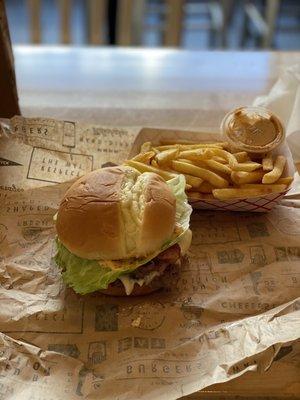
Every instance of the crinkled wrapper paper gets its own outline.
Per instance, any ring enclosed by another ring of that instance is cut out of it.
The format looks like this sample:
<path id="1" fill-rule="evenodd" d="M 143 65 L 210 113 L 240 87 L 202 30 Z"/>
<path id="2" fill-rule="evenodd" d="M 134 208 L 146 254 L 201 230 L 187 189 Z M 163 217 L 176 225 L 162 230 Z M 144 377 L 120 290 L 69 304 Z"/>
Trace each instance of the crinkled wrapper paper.
<path id="1" fill-rule="evenodd" d="M 296 196 L 285 199 L 268 214 L 206 211 L 194 210 L 192 217 L 193 243 L 179 275 L 170 282 L 167 289 L 147 297 L 133 298 L 116 298 L 95 294 L 82 297 L 65 288 L 60 273 L 53 260 L 55 252 L 55 232 L 53 218 L 61 198 L 72 180 L 108 161 L 119 163 L 128 156 L 132 144 L 140 128 L 107 128 L 47 119 L 28 119 L 17 117 L 2 123 L 0 143 L 0 187 L 1 201 L 0 224 L 1 284 L 0 329 L 0 398 L 29 400 L 110 399 L 175 399 L 204 389 L 208 390 L 211 385 L 229 381 L 249 371 L 258 375 L 279 365 L 290 366 L 296 374 L 298 340 L 300 336 L 299 286 L 300 236 L 300 203 Z M 299 395 L 299 381 L 284 389 L 292 395 Z"/>

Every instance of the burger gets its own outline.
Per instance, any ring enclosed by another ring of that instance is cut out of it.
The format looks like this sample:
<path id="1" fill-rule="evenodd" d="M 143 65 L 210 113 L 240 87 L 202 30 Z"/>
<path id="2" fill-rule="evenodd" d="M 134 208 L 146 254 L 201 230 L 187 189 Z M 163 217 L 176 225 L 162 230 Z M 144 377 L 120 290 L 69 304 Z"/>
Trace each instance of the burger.
<path id="1" fill-rule="evenodd" d="M 114 166 L 93 171 L 78 179 L 67 191 L 59 206 L 56 216 L 57 250 L 55 261 L 61 269 L 64 282 L 76 292 L 82 295 L 96 291 L 115 296 L 148 294 L 162 287 L 174 269 L 174 265 L 178 265 L 191 243 L 191 232 L 189 228 L 191 209 L 185 194 L 185 179 L 182 174 L 166 182 L 155 173 L 141 173 L 129 166 Z"/>

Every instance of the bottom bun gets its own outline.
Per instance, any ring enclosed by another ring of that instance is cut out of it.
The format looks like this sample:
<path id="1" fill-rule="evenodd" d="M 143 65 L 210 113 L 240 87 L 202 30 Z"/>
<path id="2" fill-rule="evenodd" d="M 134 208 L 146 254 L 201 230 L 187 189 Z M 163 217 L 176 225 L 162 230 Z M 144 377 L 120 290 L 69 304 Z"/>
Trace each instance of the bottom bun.
<path id="1" fill-rule="evenodd" d="M 141 286 L 137 284 L 135 284 L 133 289 L 131 293 L 127 296 L 124 286 L 120 280 L 118 280 L 110 284 L 107 288 L 103 290 L 99 290 L 99 292 L 105 295 L 122 297 L 121 296 L 131 297 L 147 295 L 169 286 L 171 283 L 173 278 L 178 275 L 180 264 L 181 266 L 181 260 L 179 260 L 174 264 L 170 264 L 164 271 L 161 275 L 154 278 L 149 284 Z"/>

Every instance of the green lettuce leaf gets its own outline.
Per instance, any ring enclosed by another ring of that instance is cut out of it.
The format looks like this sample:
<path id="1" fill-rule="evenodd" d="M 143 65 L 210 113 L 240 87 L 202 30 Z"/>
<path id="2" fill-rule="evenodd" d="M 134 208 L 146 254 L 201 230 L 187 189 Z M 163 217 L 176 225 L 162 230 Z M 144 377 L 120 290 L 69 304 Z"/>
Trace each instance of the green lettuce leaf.
<path id="1" fill-rule="evenodd" d="M 83 294 L 87 294 L 102 289 L 106 289 L 108 285 L 116 280 L 121 276 L 132 272 L 140 266 L 146 263 L 158 255 L 162 251 L 180 241 L 180 239 L 189 227 L 189 221 L 192 209 L 188 203 L 185 191 L 185 179 L 183 175 L 179 175 L 167 182 L 176 197 L 176 224 L 177 228 L 172 238 L 165 243 L 161 249 L 145 258 L 109 261 L 101 260 L 89 260 L 78 257 L 72 253 L 56 238 L 57 248 L 57 253 L 54 259 L 58 266 L 62 267 L 62 274 L 64 282 L 73 288 L 76 293 Z"/>
<path id="2" fill-rule="evenodd" d="M 85 294 L 93 292 L 100 289 L 105 289 L 112 282 L 119 278 L 123 274 L 131 272 L 125 268 L 114 270 L 106 266 L 101 265 L 98 260 L 89 260 L 78 257 L 72 253 L 56 238 L 57 248 L 57 252 L 54 258 L 56 263 L 62 268 L 62 274 L 64 282 L 75 290 L 74 291 L 80 294 Z"/>
<path id="3" fill-rule="evenodd" d="M 189 205 L 185 191 L 185 187 L 186 183 L 184 175 L 177 175 L 177 176 L 166 182 L 174 194 L 176 198 L 176 222 L 182 229 L 184 233 L 189 227 L 190 216 L 193 208 Z"/>

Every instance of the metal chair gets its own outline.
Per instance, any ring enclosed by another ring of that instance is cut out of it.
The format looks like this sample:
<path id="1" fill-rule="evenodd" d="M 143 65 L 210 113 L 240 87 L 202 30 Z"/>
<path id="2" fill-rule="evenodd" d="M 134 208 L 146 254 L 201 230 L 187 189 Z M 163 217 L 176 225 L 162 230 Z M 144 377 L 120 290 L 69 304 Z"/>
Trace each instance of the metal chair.
<path id="1" fill-rule="evenodd" d="M 249 27 L 250 22 L 252 23 L 256 32 L 256 46 L 263 48 L 270 48 L 274 46 L 274 36 L 276 28 L 276 24 L 280 7 L 281 1 L 279 0 L 265 0 L 265 3 L 263 12 L 260 11 L 255 2 L 247 0 L 244 5 L 244 12 L 243 16 L 244 20 L 243 27 L 243 31 L 241 37 L 241 46 L 244 47 L 247 41 L 251 35 Z"/>
<path id="2" fill-rule="evenodd" d="M 194 30 L 207 29 L 210 33 L 210 46 L 215 47 L 226 47 L 227 28 L 234 0 L 219 0 L 199 2 L 199 4 L 191 4 L 186 0 L 165 0 L 154 5 L 145 0 L 118 0 L 115 31 L 116 35 L 116 44 L 125 46 L 142 45 L 143 41 L 143 34 L 145 30 L 156 29 L 161 35 L 161 41 L 164 46 L 173 46 L 177 47 L 181 45 L 184 30 Z M 107 26 L 107 8 L 110 0 L 86 0 L 87 16 L 87 43 L 94 45 L 107 44 L 106 30 Z M 71 22 L 72 0 L 56 0 L 59 12 L 60 22 L 60 42 L 64 44 L 71 44 Z M 41 23 L 40 23 L 42 0 L 27 0 L 30 20 L 30 35 L 32 43 L 41 43 Z M 186 22 L 186 15 L 196 15 L 207 14 L 207 22 L 190 24 Z M 158 23 L 150 26 L 145 23 L 145 13 L 154 11 L 157 13 Z"/>
<path id="3" fill-rule="evenodd" d="M 106 23 L 107 0 L 86 0 L 87 14 L 87 40 L 89 44 L 100 45 L 105 43 L 104 27 Z M 29 15 L 29 25 L 31 42 L 35 44 L 41 43 L 42 39 L 41 28 L 41 12 L 42 0 L 27 0 L 27 4 Z M 57 0 L 57 4 L 59 12 L 60 22 L 60 43 L 65 44 L 71 44 L 71 22 L 72 0 Z"/>
<path id="4" fill-rule="evenodd" d="M 210 47 L 221 47 L 223 48 L 227 46 L 227 34 L 228 26 L 234 3 L 234 0 L 216 0 L 204 1 L 197 3 L 191 3 L 187 0 L 166 0 L 160 7 L 156 7 L 156 12 L 161 14 L 163 23 L 153 26 L 146 26 L 145 29 L 156 29 L 162 32 L 162 42 L 164 46 L 173 46 L 177 47 L 181 45 L 183 34 L 187 30 L 209 30 L 209 43 Z M 187 21 L 189 16 L 197 17 L 206 16 L 206 22 L 201 22 L 191 23 Z"/>

